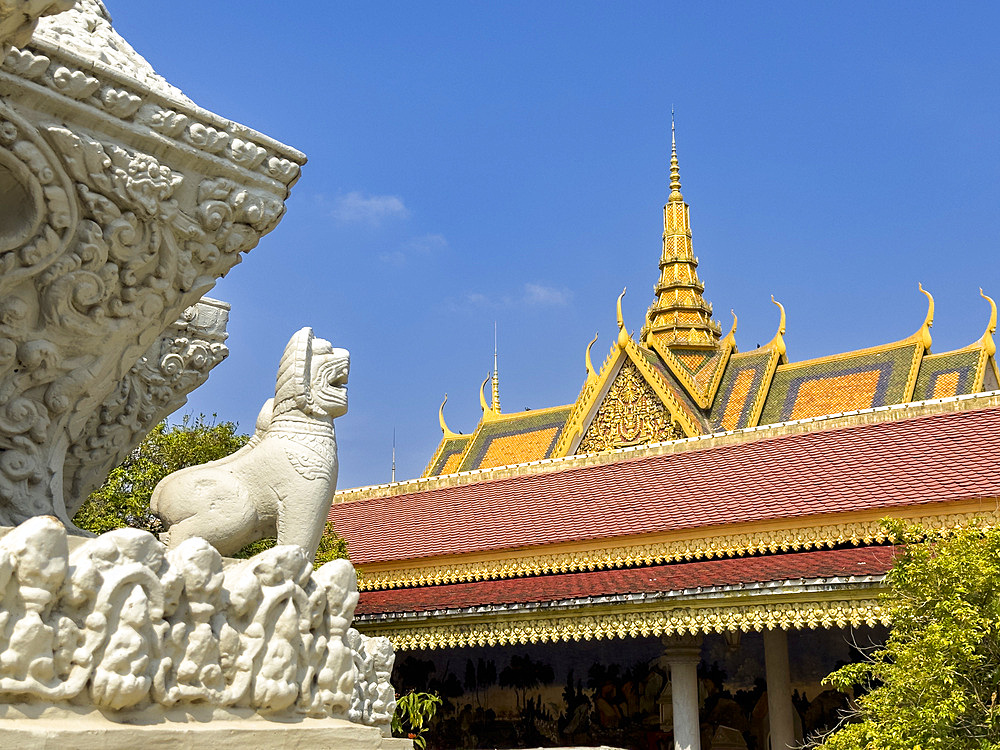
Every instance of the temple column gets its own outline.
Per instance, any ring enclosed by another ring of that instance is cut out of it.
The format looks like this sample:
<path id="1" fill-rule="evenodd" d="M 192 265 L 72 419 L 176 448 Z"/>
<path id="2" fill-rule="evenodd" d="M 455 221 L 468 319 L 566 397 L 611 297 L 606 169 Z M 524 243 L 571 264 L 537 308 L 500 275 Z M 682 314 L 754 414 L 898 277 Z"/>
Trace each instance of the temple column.
<path id="1" fill-rule="evenodd" d="M 787 632 L 779 629 L 763 630 L 768 704 L 768 714 L 770 730 L 770 750 L 783 750 L 795 746 L 794 728 L 787 637 Z"/>
<path id="2" fill-rule="evenodd" d="M 700 750 L 700 724 L 697 667 L 701 659 L 701 648 L 702 636 L 664 637 L 663 642 L 666 647 L 662 658 L 669 670 L 671 685 L 673 720 L 673 729 L 675 750 Z"/>

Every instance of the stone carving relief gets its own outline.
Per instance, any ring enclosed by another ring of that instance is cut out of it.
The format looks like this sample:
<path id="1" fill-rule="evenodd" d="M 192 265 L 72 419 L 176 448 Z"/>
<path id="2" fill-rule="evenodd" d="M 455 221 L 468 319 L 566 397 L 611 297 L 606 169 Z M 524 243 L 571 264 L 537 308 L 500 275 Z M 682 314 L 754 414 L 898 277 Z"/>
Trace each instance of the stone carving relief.
<path id="1" fill-rule="evenodd" d="M 60 125 L 43 126 L 40 133 L 11 112 L 0 110 L 0 145 L 5 146 L 6 178 L 17 198 L 16 209 L 3 211 L 4 241 L 0 258 L 0 362 L 0 448 L 0 521 L 10 525 L 37 513 L 53 513 L 67 522 L 85 496 L 59 496 L 66 443 L 79 444 L 85 425 L 96 425 L 93 415 L 116 385 L 125 389 L 128 371 L 153 344 L 165 326 L 202 295 L 281 216 L 282 203 L 239 186 L 227 178 L 202 179 L 195 189 L 195 210 L 185 211 L 176 196 L 186 178 L 152 156 L 114 143 L 104 143 Z"/>
<path id="2" fill-rule="evenodd" d="M 579 453 L 603 451 L 632 445 L 684 438 L 684 432 L 673 420 L 669 412 L 630 360 L 625 360 L 585 434 L 578 449 Z"/>
<path id="3" fill-rule="evenodd" d="M 278 369 L 274 398 L 265 403 L 257 422 L 257 429 L 248 445 L 226 458 L 184 469 L 164 478 L 153 491 L 150 508 L 168 527 L 166 538 L 173 549 L 194 536 L 206 539 L 224 554 L 232 554 L 250 542 L 276 536 L 279 544 L 298 544 L 312 557 L 316 552 L 336 487 L 338 464 L 333 420 L 347 412 L 347 382 L 350 364 L 348 352 L 316 337 L 308 326 L 294 334 L 286 347 Z"/>
<path id="4" fill-rule="evenodd" d="M 43 16 L 60 13 L 73 7 L 77 0 L 0 0 L 0 52 L 6 52 L 10 45 L 21 47 L 29 42 L 39 20 Z"/>
<path id="5" fill-rule="evenodd" d="M 211 370 L 229 354 L 225 344 L 229 305 L 204 297 L 200 302 L 186 309 L 180 318 L 162 333 L 153 345 L 129 371 L 90 419 L 82 432 L 83 437 L 68 449 L 63 474 L 67 496 L 86 497 L 102 483 L 112 468 L 118 465 L 154 425 L 185 404 L 187 394 L 205 382 Z"/>
<path id="6" fill-rule="evenodd" d="M 6 94 L 0 106 L 0 239 L 0 524 L 13 525 L 34 515 L 52 514 L 67 524 L 88 493 L 158 418 L 177 406 L 226 354 L 219 332 L 209 333 L 199 322 L 209 308 L 192 307 L 281 217 L 288 191 L 304 158 L 292 149 L 198 108 L 165 82 L 113 30 L 103 5 L 95 0 L 80 0 L 71 11 L 43 20 L 30 40 L 14 28 L 74 3 L 0 0 L 0 36 L 19 44 L 4 51 L 0 76 Z"/>
<path id="7" fill-rule="evenodd" d="M 387 737 L 396 700 L 388 677 L 395 656 L 387 639 L 364 637 L 350 626 L 358 599 L 355 569 L 345 560 L 332 561 L 316 571 L 299 546 L 281 546 L 224 568 L 220 554 L 204 540 L 194 538 L 169 551 L 148 532 L 124 528 L 84 542 L 69 554 L 65 529 L 52 517 L 37 517 L 23 523 L 0 540 L 0 589 L 3 626 L 0 630 L 0 702 L 9 703 L 38 702 L 59 705 L 92 705 L 134 723 L 145 713 L 202 704 L 222 711 L 246 709 L 273 718 L 302 716 L 341 718 L 379 728 Z"/>

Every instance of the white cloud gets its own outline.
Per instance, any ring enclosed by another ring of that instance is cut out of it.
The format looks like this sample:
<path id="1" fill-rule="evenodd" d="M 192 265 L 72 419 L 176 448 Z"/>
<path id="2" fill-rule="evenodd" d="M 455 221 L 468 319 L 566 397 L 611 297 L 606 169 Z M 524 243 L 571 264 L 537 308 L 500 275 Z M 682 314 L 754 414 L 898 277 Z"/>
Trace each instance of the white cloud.
<path id="1" fill-rule="evenodd" d="M 448 243 L 445 237 L 440 234 L 429 234 L 419 237 L 413 238 L 404 243 L 403 250 L 419 254 L 430 254 L 444 249 L 448 247 Z"/>
<path id="2" fill-rule="evenodd" d="M 530 283 L 526 283 L 524 288 L 525 294 L 525 300 L 526 304 L 556 306 L 563 306 L 568 304 L 572 295 L 570 291 L 566 289 L 559 289 L 538 284 Z"/>
<path id="3" fill-rule="evenodd" d="M 406 254 L 399 250 L 381 252 L 378 256 L 379 261 L 388 265 L 400 267 L 406 264 Z"/>
<path id="4" fill-rule="evenodd" d="M 466 306 L 495 309 L 512 307 L 539 306 L 545 306 L 558 307 L 568 305 L 573 294 L 568 290 L 528 282 L 524 285 L 520 294 L 516 295 L 499 295 L 494 297 L 478 292 L 467 292 L 462 296 L 459 306 Z"/>
<path id="5" fill-rule="evenodd" d="M 445 237 L 439 234 L 430 234 L 413 238 L 402 243 L 400 247 L 380 253 L 378 257 L 381 262 L 398 267 L 402 267 L 411 259 L 418 256 L 430 256 L 448 247 L 448 243 Z"/>
<path id="6" fill-rule="evenodd" d="M 409 211 L 400 197 L 389 195 L 367 195 L 358 191 L 353 191 L 336 198 L 331 214 L 336 221 L 343 224 L 354 223 L 363 223 L 376 226 L 389 219 L 399 219 L 409 217 Z"/>

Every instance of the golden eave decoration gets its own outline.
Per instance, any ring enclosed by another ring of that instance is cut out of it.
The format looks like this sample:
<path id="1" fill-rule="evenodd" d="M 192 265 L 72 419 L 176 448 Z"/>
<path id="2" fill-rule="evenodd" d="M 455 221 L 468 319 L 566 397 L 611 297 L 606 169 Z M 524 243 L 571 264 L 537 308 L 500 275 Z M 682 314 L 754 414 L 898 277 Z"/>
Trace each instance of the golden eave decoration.
<path id="1" fill-rule="evenodd" d="M 373 623 L 358 624 L 365 635 L 389 637 L 396 649 L 406 650 L 632 638 L 669 635 L 721 633 L 729 631 L 758 632 L 767 629 L 797 630 L 883 624 L 889 624 L 888 616 L 879 601 L 878 585 L 868 584 L 826 593 L 806 593 L 766 596 L 766 602 L 742 603 L 730 600 L 721 606 L 715 601 L 683 606 L 583 607 L 572 613 L 492 614 L 488 617 L 447 619 L 435 617 L 421 622 L 383 626 Z"/>

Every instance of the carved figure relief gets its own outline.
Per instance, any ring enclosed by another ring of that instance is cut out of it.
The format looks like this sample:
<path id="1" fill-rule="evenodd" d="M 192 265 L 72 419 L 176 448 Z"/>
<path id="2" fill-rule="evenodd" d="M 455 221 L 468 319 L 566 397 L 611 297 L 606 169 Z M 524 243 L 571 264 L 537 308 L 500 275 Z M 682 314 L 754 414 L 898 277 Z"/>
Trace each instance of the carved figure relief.
<path id="1" fill-rule="evenodd" d="M 303 328 L 290 339 L 279 365 L 274 398 L 265 403 L 257 422 L 257 430 L 248 445 L 226 458 L 182 470 L 163 479 L 153 492 L 150 509 L 168 525 L 165 539 L 172 548 L 193 537 L 205 538 L 224 554 L 230 554 L 258 539 L 277 536 L 279 544 L 296 544 L 304 548 L 310 557 L 315 554 L 335 490 L 338 466 L 333 419 L 347 412 L 347 383 L 350 364 L 349 353 L 315 337 L 311 328 Z M 273 679 L 279 682 L 284 678 L 276 674 Z"/>
<path id="2" fill-rule="evenodd" d="M 626 359 L 588 428 L 578 448 L 579 453 L 603 451 L 627 446 L 683 438 L 684 434 L 631 360 Z"/>
<path id="3" fill-rule="evenodd" d="M 152 706 L 177 707 L 200 703 L 216 707 L 248 708 L 271 717 L 298 716 L 345 718 L 379 728 L 387 735 L 395 701 L 388 679 L 395 653 L 386 638 L 367 638 L 349 626 L 358 600 L 356 572 L 348 561 L 336 560 L 314 572 L 306 554 L 297 546 L 280 546 L 223 570 L 221 555 L 205 541 L 194 537 L 170 552 L 148 532 L 124 528 L 85 542 L 69 555 L 65 529 L 52 517 L 38 517 L 25 522 L 0 540 L 0 701 L 88 704 L 113 712 L 128 710 L 133 718 Z"/>

